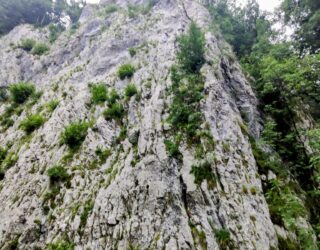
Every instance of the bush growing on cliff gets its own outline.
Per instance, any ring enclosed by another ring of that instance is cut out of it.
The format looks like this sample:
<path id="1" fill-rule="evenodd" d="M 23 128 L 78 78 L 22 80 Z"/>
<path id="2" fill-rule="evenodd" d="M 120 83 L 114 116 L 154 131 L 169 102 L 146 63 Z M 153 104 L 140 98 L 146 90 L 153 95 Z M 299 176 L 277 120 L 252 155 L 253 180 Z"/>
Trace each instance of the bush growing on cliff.
<path id="1" fill-rule="evenodd" d="M 218 230 L 216 229 L 214 233 L 215 233 L 215 237 L 218 242 L 219 245 L 221 249 L 228 249 L 228 248 L 232 243 L 230 232 L 226 229 L 223 228 Z"/>
<path id="2" fill-rule="evenodd" d="M 116 101 L 120 99 L 120 97 L 116 90 L 114 89 L 112 89 L 109 94 L 108 99 L 108 105 L 111 107 L 114 103 L 115 105 Z"/>
<path id="3" fill-rule="evenodd" d="M 193 174 L 195 178 L 195 182 L 197 185 L 201 185 L 201 183 L 205 180 L 207 180 L 207 183 L 210 188 L 212 188 L 215 186 L 216 180 L 215 174 L 214 174 L 210 163 L 206 161 L 204 163 L 197 165 L 193 165 L 191 171 L 189 172 Z"/>
<path id="4" fill-rule="evenodd" d="M 205 62 L 204 54 L 205 50 L 205 40 L 204 35 L 200 28 L 196 24 L 195 22 L 192 22 L 190 26 L 187 34 L 184 34 L 178 37 L 178 47 L 179 49 L 177 53 L 177 58 L 180 65 L 183 70 L 189 73 L 195 73 L 199 71 L 202 66 Z"/>
<path id="5" fill-rule="evenodd" d="M 122 80 L 126 79 L 124 78 L 128 78 L 132 77 L 135 71 L 135 68 L 130 64 L 123 64 L 118 70 L 118 77 Z"/>
<path id="6" fill-rule="evenodd" d="M 22 82 L 15 84 L 11 85 L 9 89 L 11 96 L 12 99 L 15 103 L 20 104 L 24 103 L 31 95 L 35 93 L 35 88 L 32 84 L 24 82 Z"/>
<path id="7" fill-rule="evenodd" d="M 111 105 L 111 107 L 105 110 L 104 113 L 103 113 L 106 120 L 110 120 L 114 119 L 115 120 L 120 121 L 124 113 L 124 109 L 122 105 L 123 104 L 115 103 Z"/>
<path id="8" fill-rule="evenodd" d="M 169 156 L 177 159 L 180 159 L 182 155 L 181 154 L 179 150 L 179 144 L 175 143 L 170 140 L 165 140 L 164 143 L 166 147 L 166 151 L 168 152 Z"/>
<path id="9" fill-rule="evenodd" d="M 70 179 L 70 175 L 69 175 L 64 167 L 60 166 L 52 166 L 47 172 L 47 174 L 50 179 L 50 183 L 53 184 L 57 183 L 58 182 L 64 182 L 69 180 Z"/>
<path id="10" fill-rule="evenodd" d="M 36 41 L 32 39 L 28 38 L 23 40 L 22 40 L 19 46 L 19 48 L 20 48 L 26 51 L 31 51 L 35 45 L 36 43 Z"/>
<path id="11" fill-rule="evenodd" d="M 34 55 L 42 55 L 46 53 L 46 52 L 50 50 L 50 49 L 46 44 L 42 43 L 36 43 L 31 52 Z"/>
<path id="12" fill-rule="evenodd" d="M 133 84 L 128 84 L 126 88 L 125 89 L 125 95 L 128 99 L 129 98 L 133 96 L 138 93 L 136 86 Z"/>
<path id="13" fill-rule="evenodd" d="M 72 149 L 76 149 L 80 147 L 85 138 L 86 138 L 89 126 L 89 124 L 85 122 L 75 122 L 66 127 L 64 132 L 62 134 L 61 139 L 62 143 L 67 145 Z"/>
<path id="14" fill-rule="evenodd" d="M 28 134 L 32 133 L 33 131 L 37 129 L 41 126 L 42 126 L 45 121 L 45 120 L 42 115 L 38 114 L 36 114 L 28 117 L 24 120 L 22 121 L 20 125 L 21 129 L 25 131 Z"/>
<path id="15" fill-rule="evenodd" d="M 107 93 L 108 95 L 106 85 L 102 84 L 96 84 L 98 85 L 93 85 L 91 89 L 91 98 L 92 102 L 96 103 L 97 104 L 105 102 L 108 98 Z"/>

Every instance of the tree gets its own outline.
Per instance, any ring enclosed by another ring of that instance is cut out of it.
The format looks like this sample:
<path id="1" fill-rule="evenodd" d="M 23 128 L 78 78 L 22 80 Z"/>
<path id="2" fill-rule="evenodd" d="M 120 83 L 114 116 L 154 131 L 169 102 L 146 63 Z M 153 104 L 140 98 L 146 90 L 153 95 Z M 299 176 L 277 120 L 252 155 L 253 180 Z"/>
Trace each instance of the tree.
<path id="1" fill-rule="evenodd" d="M 59 0 L 55 1 L 51 0 L 1 0 L 0 5 L 0 35 L 5 34 L 11 30 L 16 26 L 23 23 L 32 24 L 36 26 L 45 26 L 51 23 L 61 23 L 61 18 L 64 13 L 69 16 L 72 22 L 76 22 L 80 16 L 82 8 L 84 4 L 83 2 L 79 2 L 63 0 Z"/>
<path id="2" fill-rule="evenodd" d="M 215 22 L 218 26 L 223 36 L 227 42 L 231 44 L 235 52 L 239 58 L 245 57 L 250 54 L 254 46 L 257 42 L 268 34 L 268 37 L 270 37 L 271 29 L 271 25 L 270 21 L 268 21 L 266 13 L 260 11 L 258 3 L 254 0 L 249 1 L 244 8 L 237 7 L 234 3 L 234 1 L 228 0 L 218 0 L 213 4 L 209 6 L 209 10 Z"/>
<path id="3" fill-rule="evenodd" d="M 178 39 L 178 44 L 179 50 L 177 53 L 177 59 L 183 70 L 189 73 L 195 73 L 200 70 L 205 61 L 204 56 L 205 40 L 204 35 L 201 30 L 196 24 L 197 23 L 192 22 L 190 26 L 187 34 L 182 34 Z"/>
<path id="4" fill-rule="evenodd" d="M 281 5 L 280 13 L 283 17 L 284 23 L 293 26 L 294 30 L 294 40 L 296 41 L 296 45 L 300 52 L 301 53 L 309 52 L 314 54 L 319 51 L 320 47 L 320 0 L 284 0 Z"/>

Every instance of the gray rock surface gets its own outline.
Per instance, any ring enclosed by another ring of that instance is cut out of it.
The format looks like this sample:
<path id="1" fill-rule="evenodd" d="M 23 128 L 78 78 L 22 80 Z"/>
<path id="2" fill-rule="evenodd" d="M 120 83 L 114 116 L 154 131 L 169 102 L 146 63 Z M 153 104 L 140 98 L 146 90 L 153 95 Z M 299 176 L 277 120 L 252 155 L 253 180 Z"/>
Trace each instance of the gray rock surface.
<path id="1" fill-rule="evenodd" d="M 34 56 L 9 44 L 17 45 L 22 38 L 32 38 L 44 42 L 48 42 L 48 32 L 23 25 L 16 28 L 0 40 L 0 85 L 6 86 L 19 81 L 31 81 L 43 94 L 36 104 L 31 107 L 25 107 L 22 113 L 13 117 L 14 125 L 0 133 L 0 147 L 12 144 L 11 151 L 18 156 L 17 162 L 6 172 L 4 180 L 0 181 L 0 249 L 7 249 L 11 241 L 17 237 L 20 249 L 46 248 L 47 244 L 67 238 L 74 243 L 76 249 L 138 249 L 203 249 L 195 232 L 204 232 L 207 249 L 220 249 L 214 230 L 224 228 L 229 230 L 235 249 L 269 249 L 277 246 L 276 230 L 271 221 L 248 136 L 241 128 L 241 124 L 247 123 L 252 135 L 258 137 L 261 130 L 256 98 L 233 55 L 229 46 L 207 28 L 210 21 L 209 13 L 199 2 L 188 0 L 170 0 L 160 1 L 147 13 L 129 17 L 126 8 L 127 4 L 144 4 L 148 1 L 105 0 L 99 8 L 92 7 L 86 9 L 80 20 L 81 25 L 75 32 L 65 31 L 51 47 L 48 55 Z M 216 143 L 216 150 L 206 157 L 213 163 L 215 173 L 219 178 L 218 185 L 211 190 L 205 181 L 198 187 L 194 182 L 194 176 L 190 174 L 191 166 L 196 163 L 193 150 L 182 144 L 180 150 L 183 155 L 183 163 L 171 159 L 167 154 L 164 143 L 166 130 L 170 129 L 165 122 L 171 98 L 165 93 L 170 84 L 169 69 L 175 63 L 176 36 L 184 32 L 192 18 L 206 31 L 206 60 L 214 63 L 204 65 L 201 71 L 205 78 L 206 97 L 201 106 L 211 133 Z M 115 121 L 105 121 L 102 115 L 105 105 L 90 106 L 90 94 L 89 83 L 102 82 L 109 88 L 114 88 L 121 94 L 128 83 L 133 82 L 141 93 L 141 99 L 132 98 L 126 102 L 127 117 L 125 121 L 128 137 L 120 143 L 115 143 L 121 128 Z M 64 165 L 71 176 L 70 186 L 62 185 L 59 194 L 50 202 L 44 202 L 45 193 L 50 191 L 49 179 L 46 173 L 51 166 L 62 164 L 69 149 L 60 143 L 60 135 L 68 124 L 79 120 L 94 121 L 94 126 L 90 130 L 78 153 Z M 19 127 L 20 122 L 30 113 L 35 113 L 52 100 L 58 100 L 59 104 L 43 126 L 26 139 Z M 116 71 L 124 63 L 131 63 L 138 69 L 131 80 L 119 80 Z M 97 148 L 108 149 L 111 153 L 106 162 L 92 168 Z M 111 3 L 121 6 L 116 12 L 101 16 L 102 7 Z M 93 205 L 84 221 L 82 215 L 87 204 Z M 127 51 L 132 47 L 137 47 L 137 54 L 132 58 Z M 243 192 L 243 186 L 257 190 L 255 194 Z M 0 104 L 1 115 L 9 104 Z M 227 153 L 223 148 L 223 143 L 228 143 L 230 149 Z"/>

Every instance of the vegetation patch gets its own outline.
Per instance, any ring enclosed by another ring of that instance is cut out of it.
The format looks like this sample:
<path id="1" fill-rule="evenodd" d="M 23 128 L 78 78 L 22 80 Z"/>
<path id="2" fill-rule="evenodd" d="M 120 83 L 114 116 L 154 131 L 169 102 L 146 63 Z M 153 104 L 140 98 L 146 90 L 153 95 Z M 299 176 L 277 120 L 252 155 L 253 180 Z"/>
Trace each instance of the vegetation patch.
<path id="1" fill-rule="evenodd" d="M 109 94 L 108 99 L 108 103 L 109 107 L 110 107 L 117 102 L 120 98 L 120 97 L 116 90 L 114 89 L 112 89 Z"/>
<path id="2" fill-rule="evenodd" d="M 11 96 L 12 100 L 17 104 L 21 104 L 25 102 L 29 97 L 35 93 L 35 88 L 32 84 L 24 82 L 22 82 L 15 84 L 11 85 L 9 89 Z"/>
<path id="3" fill-rule="evenodd" d="M 92 102 L 97 104 L 104 103 L 108 98 L 108 93 L 107 89 L 105 85 L 101 83 L 102 84 L 97 84 L 92 86 L 91 89 L 91 98 Z"/>
<path id="4" fill-rule="evenodd" d="M 218 230 L 219 229 L 214 230 L 215 237 L 221 249 L 226 250 L 233 246 L 233 241 L 232 241 L 230 232 L 226 229 L 223 228 Z"/>
<path id="5" fill-rule="evenodd" d="M 113 119 L 119 122 L 120 122 L 124 114 L 124 109 L 122 104 L 118 103 L 113 103 L 110 108 L 106 109 L 103 113 L 104 116 L 106 120 L 111 120 Z"/>
<path id="6" fill-rule="evenodd" d="M 45 120 L 43 116 L 39 114 L 35 114 L 35 115 L 28 116 L 26 119 L 21 122 L 20 127 L 23 130 L 28 134 L 32 133 L 32 132 L 40 127 L 44 124 Z"/>
<path id="7" fill-rule="evenodd" d="M 56 184 L 60 182 L 66 182 L 70 180 L 70 176 L 65 168 L 62 166 L 57 165 L 52 167 L 47 171 L 47 175 L 49 176 L 50 182 L 52 185 Z"/>
<path id="8" fill-rule="evenodd" d="M 57 100 L 52 100 L 46 104 L 46 106 L 49 112 L 52 112 L 56 109 L 60 102 Z"/>
<path id="9" fill-rule="evenodd" d="M 32 50 L 36 43 L 36 41 L 32 39 L 28 38 L 27 39 L 21 40 L 21 42 L 19 46 L 18 47 L 24 50 L 29 52 L 30 51 Z"/>
<path id="10" fill-rule="evenodd" d="M 119 7 L 117 5 L 113 4 L 110 4 L 106 6 L 103 10 L 103 14 L 106 16 L 107 16 L 117 11 L 118 11 Z"/>
<path id="11" fill-rule="evenodd" d="M 78 227 L 82 228 L 86 225 L 87 219 L 92 210 L 94 206 L 94 203 L 92 201 L 88 201 L 83 208 L 83 210 L 81 214 L 80 215 L 80 226 Z"/>
<path id="12" fill-rule="evenodd" d="M 205 162 L 198 165 L 193 165 L 190 173 L 194 175 L 195 179 L 195 183 L 198 185 L 202 185 L 200 184 L 205 180 L 207 180 L 208 186 L 209 188 L 213 188 L 216 184 L 216 179 L 215 174 L 214 174 L 210 163 L 206 161 Z"/>
<path id="13" fill-rule="evenodd" d="M 89 125 L 87 122 L 83 122 L 79 121 L 80 122 L 75 122 L 66 127 L 64 132 L 62 133 L 61 137 L 61 141 L 62 143 L 67 145 L 72 149 L 78 149 L 87 136 Z"/>
<path id="14" fill-rule="evenodd" d="M 49 46 L 44 43 L 36 43 L 33 48 L 31 52 L 34 55 L 42 55 L 49 51 L 50 50 Z"/>
<path id="15" fill-rule="evenodd" d="M 138 91 L 135 85 L 136 84 L 128 84 L 126 88 L 125 89 L 125 95 L 128 99 L 129 98 L 133 96 L 138 93 Z"/>
<path id="16" fill-rule="evenodd" d="M 49 41 L 51 44 L 55 42 L 59 36 L 61 32 L 62 32 L 66 29 L 64 27 L 58 24 L 51 24 L 48 26 L 49 32 Z"/>
<path id="17" fill-rule="evenodd" d="M 182 158 L 181 152 L 179 150 L 179 144 L 172 142 L 174 141 L 169 140 L 165 140 L 164 143 L 166 147 L 166 150 L 169 156 L 173 158 L 180 159 Z"/>
<path id="18" fill-rule="evenodd" d="M 133 67 L 131 64 L 124 64 L 119 68 L 117 73 L 119 78 L 122 80 L 127 79 L 125 78 L 130 78 L 134 75 L 135 71 L 134 65 Z"/>
<path id="19" fill-rule="evenodd" d="M 48 249 L 51 250 L 74 250 L 75 248 L 75 244 L 68 239 L 62 239 L 60 240 L 59 240 L 53 243 L 51 243 L 48 245 Z"/>

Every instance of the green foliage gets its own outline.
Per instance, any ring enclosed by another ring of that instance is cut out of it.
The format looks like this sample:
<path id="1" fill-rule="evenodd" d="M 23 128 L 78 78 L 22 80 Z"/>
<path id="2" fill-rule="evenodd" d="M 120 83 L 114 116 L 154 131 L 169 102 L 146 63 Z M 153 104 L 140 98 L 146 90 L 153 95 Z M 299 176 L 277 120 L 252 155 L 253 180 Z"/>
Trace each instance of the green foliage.
<path id="1" fill-rule="evenodd" d="M 36 41 L 32 39 L 28 39 L 30 38 L 22 40 L 19 46 L 21 48 L 26 51 L 31 51 L 34 47 L 36 43 Z"/>
<path id="2" fill-rule="evenodd" d="M 49 30 L 49 41 L 50 43 L 54 43 L 57 39 L 61 32 L 64 31 L 64 27 L 60 25 L 55 24 L 51 24 L 48 26 Z"/>
<path id="3" fill-rule="evenodd" d="M 11 85 L 9 89 L 11 96 L 12 99 L 15 103 L 20 104 L 24 103 L 31 95 L 35 93 L 35 88 L 32 84 L 24 82 L 22 82 L 15 84 Z"/>
<path id="4" fill-rule="evenodd" d="M 320 5 L 318 0 L 295 0 L 297 1 L 289 0 L 284 0 L 281 4 L 281 9 L 280 9 L 283 14 L 284 20 L 285 23 L 291 25 L 294 29 L 294 33 L 293 37 L 295 41 L 297 47 L 300 51 L 302 53 L 308 52 L 315 53 L 319 52 L 320 46 L 320 34 L 319 30 L 320 24 Z"/>
<path id="5" fill-rule="evenodd" d="M 131 57 L 134 57 L 135 56 L 137 52 L 136 48 L 129 48 L 128 50 Z"/>
<path id="6" fill-rule="evenodd" d="M 51 250 L 74 250 L 75 248 L 75 244 L 71 242 L 69 241 L 71 240 L 59 240 L 54 243 L 50 243 L 48 246 L 48 249 Z"/>
<path id="7" fill-rule="evenodd" d="M 232 245 L 232 242 L 230 233 L 227 229 L 221 228 L 223 229 L 215 230 L 214 231 L 215 237 L 218 242 L 219 245 L 221 249 L 229 249 L 228 247 Z"/>
<path id="8" fill-rule="evenodd" d="M 56 184 L 56 183 L 69 181 L 70 177 L 70 176 L 65 168 L 62 166 L 57 165 L 50 168 L 47 172 L 48 177 L 49 177 L 51 185 L 52 184 Z"/>
<path id="9" fill-rule="evenodd" d="M 34 55 L 42 55 L 49 51 L 51 49 L 44 43 L 36 43 L 33 48 L 31 52 Z"/>
<path id="10" fill-rule="evenodd" d="M 131 78 L 133 75 L 135 71 L 135 68 L 130 64 L 123 64 L 118 70 L 118 77 L 122 80 L 124 80 L 126 78 Z"/>
<path id="11" fill-rule="evenodd" d="M 116 101 L 120 99 L 120 97 L 116 90 L 114 89 L 112 89 L 109 94 L 108 99 L 108 105 L 111 106 L 116 103 Z"/>
<path id="12" fill-rule="evenodd" d="M 198 185 L 202 185 L 200 184 L 205 180 L 207 180 L 207 183 L 209 188 L 213 188 L 214 187 L 216 183 L 216 179 L 215 174 L 214 174 L 210 163 L 206 161 L 198 165 L 193 165 L 191 170 L 190 173 L 194 175 L 195 179 L 195 183 Z"/>
<path id="13" fill-rule="evenodd" d="M 4 102 L 8 100 L 8 98 L 7 89 L 3 87 L 0 87 L 0 102 Z"/>
<path id="14" fill-rule="evenodd" d="M 128 99 L 129 98 L 133 96 L 138 93 L 138 91 L 135 85 L 136 84 L 128 84 L 126 88 L 125 89 L 125 95 Z"/>
<path id="15" fill-rule="evenodd" d="M 108 5 L 103 9 L 103 13 L 107 16 L 119 10 L 118 9 L 119 7 L 117 5 L 113 4 L 110 4 Z"/>
<path id="16" fill-rule="evenodd" d="M 179 144 L 177 143 L 175 143 L 169 140 L 165 140 L 164 143 L 166 147 L 166 150 L 170 157 L 176 158 L 177 159 L 181 159 L 181 155 L 182 156 L 179 150 Z"/>
<path id="17" fill-rule="evenodd" d="M 10 168 L 15 165 L 18 160 L 18 156 L 13 152 L 11 151 L 7 153 L 5 157 L 2 161 L 0 168 L 3 170 L 6 170 Z"/>
<path id="18" fill-rule="evenodd" d="M 61 18 L 66 14 L 69 16 L 72 22 L 76 22 L 80 16 L 83 4 L 82 1 L 75 1 L 59 0 L 55 1 L 51 0 L 2 0 L 0 3 L 0 35 L 5 34 L 11 30 L 16 26 L 20 24 L 26 23 L 42 27 L 47 25 L 51 23 L 61 24 Z"/>
<path id="19" fill-rule="evenodd" d="M 177 59 L 181 68 L 185 71 L 189 73 L 194 73 L 199 71 L 202 66 L 205 62 L 204 56 L 205 48 L 205 40 L 204 35 L 199 27 L 193 22 L 192 22 L 190 26 L 187 34 L 184 34 L 177 38 L 178 42 L 178 47 L 179 49 L 177 53 Z"/>
<path id="20" fill-rule="evenodd" d="M 230 0 L 219 0 L 214 2 L 209 6 L 209 10 L 214 21 L 213 22 L 221 32 L 226 41 L 231 44 L 236 54 L 241 58 L 245 57 L 250 53 L 257 42 L 264 40 L 271 35 L 271 24 L 267 15 L 259 10 L 259 6 L 256 0 L 250 1 L 243 7 L 236 6 L 234 1 Z"/>
<path id="21" fill-rule="evenodd" d="M 104 164 L 109 156 L 111 155 L 111 151 L 108 149 L 102 150 L 104 149 L 98 148 L 97 148 L 95 152 L 95 153 L 99 158 L 99 162 L 100 164 Z"/>
<path id="22" fill-rule="evenodd" d="M 173 97 L 173 101 L 169 109 L 169 118 L 168 120 L 172 126 L 174 130 L 181 131 L 185 133 L 187 137 L 189 143 L 197 143 L 200 141 L 200 137 L 201 123 L 203 119 L 201 111 L 199 112 L 200 108 L 199 104 L 203 96 L 202 92 L 204 83 L 203 77 L 200 75 L 188 75 L 184 77 L 188 80 L 186 81 L 180 81 L 183 77 L 182 75 L 176 76 L 180 79 L 174 79 L 176 73 L 173 67 L 172 79 L 173 83 L 172 87 Z"/>
<path id="23" fill-rule="evenodd" d="M 43 116 L 39 114 L 35 114 L 35 115 L 28 116 L 26 119 L 21 122 L 20 127 L 23 130 L 28 134 L 32 133 L 32 132 L 40 127 L 44 124 L 45 120 Z"/>
<path id="24" fill-rule="evenodd" d="M 87 219 L 92 210 L 94 206 L 94 203 L 90 201 L 88 202 L 87 202 L 83 208 L 83 210 L 81 214 L 80 215 L 80 225 L 79 227 L 81 228 L 85 226 L 87 221 Z"/>
<path id="25" fill-rule="evenodd" d="M 306 216 L 306 211 L 302 201 L 290 188 L 290 187 L 277 180 L 274 180 L 269 183 L 270 187 L 266 194 L 266 198 L 268 202 L 271 216 L 274 222 L 281 225 L 285 225 L 287 229 L 292 229 L 290 228 L 295 227 L 295 223 L 294 219 L 300 216 Z"/>
<path id="26" fill-rule="evenodd" d="M 299 250 L 300 248 L 298 243 L 289 238 L 284 238 L 278 235 L 278 242 L 279 250 Z"/>
<path id="27" fill-rule="evenodd" d="M 62 133 L 61 137 L 61 141 L 62 143 L 67 145 L 72 149 L 78 149 L 87 136 L 89 125 L 88 123 L 79 121 L 80 122 L 75 122 L 66 127 L 64 132 Z"/>
<path id="28" fill-rule="evenodd" d="M 52 112 L 56 109 L 60 102 L 57 100 L 52 100 L 46 104 L 47 109 L 51 112 Z"/>
<path id="29" fill-rule="evenodd" d="M 124 114 L 124 109 L 122 104 L 118 103 L 113 103 L 110 108 L 106 109 L 103 113 L 104 116 L 106 120 L 111 120 L 113 119 L 117 121 L 121 121 L 122 118 Z"/>
<path id="30" fill-rule="evenodd" d="M 108 98 L 108 93 L 107 89 L 105 85 L 101 83 L 102 84 L 93 85 L 91 88 L 91 98 L 92 102 L 97 103 L 95 104 L 104 103 Z"/>
<path id="31" fill-rule="evenodd" d="M 8 249 L 11 250 L 15 250 L 19 248 L 19 236 L 16 236 L 15 238 L 10 241 L 9 241 L 8 245 Z"/>

